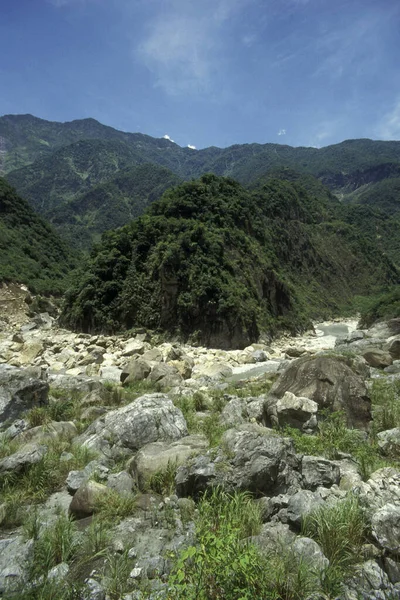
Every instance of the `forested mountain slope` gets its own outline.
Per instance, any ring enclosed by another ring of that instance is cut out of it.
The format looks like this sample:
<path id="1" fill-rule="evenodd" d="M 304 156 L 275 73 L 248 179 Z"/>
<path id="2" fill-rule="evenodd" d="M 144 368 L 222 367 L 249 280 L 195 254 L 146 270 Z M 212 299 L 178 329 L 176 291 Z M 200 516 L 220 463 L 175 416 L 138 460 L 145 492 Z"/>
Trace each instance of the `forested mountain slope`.
<path id="1" fill-rule="evenodd" d="M 77 265 L 77 261 L 72 252 L 51 227 L 43 219 L 36 215 L 28 203 L 18 196 L 15 191 L 4 179 L 0 177 L 0 281 L 13 281 L 27 284 L 32 291 L 44 293 L 59 293 L 65 290 L 67 274 Z"/>
<path id="2" fill-rule="evenodd" d="M 233 180 L 207 175 L 197 181 L 186 183 L 166 192 L 162 199 L 153 203 L 143 216 L 121 229 L 105 234 L 67 295 L 63 315 L 64 325 L 87 331 L 115 331 L 139 325 L 191 337 L 211 346 L 244 346 L 265 334 L 284 328 L 294 331 L 307 326 L 310 318 L 334 312 L 354 295 L 372 293 L 399 281 L 399 274 L 392 262 L 379 251 L 372 239 L 363 236 L 358 227 L 338 218 L 341 207 L 336 199 L 330 204 L 308 193 L 300 184 L 271 179 L 250 192 Z"/>

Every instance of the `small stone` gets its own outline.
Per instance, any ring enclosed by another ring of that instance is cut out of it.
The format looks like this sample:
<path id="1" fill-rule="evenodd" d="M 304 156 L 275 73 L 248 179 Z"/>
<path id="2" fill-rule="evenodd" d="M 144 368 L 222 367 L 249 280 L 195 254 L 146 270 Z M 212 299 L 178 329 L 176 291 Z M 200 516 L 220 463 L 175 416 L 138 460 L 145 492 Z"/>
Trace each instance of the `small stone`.
<path id="1" fill-rule="evenodd" d="M 132 571 L 131 570 L 130 577 L 134 579 L 138 579 L 141 578 L 143 570 L 141 567 L 135 567 Z"/>

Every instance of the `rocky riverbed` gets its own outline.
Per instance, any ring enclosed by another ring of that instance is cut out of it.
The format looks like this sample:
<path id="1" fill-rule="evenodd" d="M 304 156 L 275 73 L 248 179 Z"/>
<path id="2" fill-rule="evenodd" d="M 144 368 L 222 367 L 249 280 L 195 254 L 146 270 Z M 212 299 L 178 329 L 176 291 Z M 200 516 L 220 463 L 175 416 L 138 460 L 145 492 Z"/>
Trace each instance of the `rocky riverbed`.
<path id="1" fill-rule="evenodd" d="M 216 490 L 232 495 L 250 492 L 260 516 L 260 527 L 251 539 L 261 551 L 280 556 L 283 548 L 314 573 L 314 586 L 304 598 L 377 599 L 400 598 L 400 469 L 398 465 L 400 442 L 400 320 L 378 324 L 368 331 L 357 330 L 357 319 L 315 324 L 314 330 L 295 338 L 285 337 L 239 350 L 223 351 L 162 341 L 150 332 L 136 331 L 120 336 L 77 334 L 58 328 L 56 318 L 48 312 L 30 312 L 24 288 L 3 288 L 0 297 L 2 327 L 0 333 L 0 597 L 56 598 L 47 589 L 63 586 L 83 600 L 171 598 L 170 577 L 181 551 L 198 543 L 198 516 L 205 491 Z M 349 505 L 355 501 L 366 528 L 349 569 L 343 569 L 343 580 L 333 596 L 324 588 L 324 573 L 336 564 L 325 543 L 304 528 L 305 518 L 316 511 Z M 69 532 L 70 552 L 55 554 L 51 560 L 43 560 L 43 547 L 56 527 L 59 537 Z"/>

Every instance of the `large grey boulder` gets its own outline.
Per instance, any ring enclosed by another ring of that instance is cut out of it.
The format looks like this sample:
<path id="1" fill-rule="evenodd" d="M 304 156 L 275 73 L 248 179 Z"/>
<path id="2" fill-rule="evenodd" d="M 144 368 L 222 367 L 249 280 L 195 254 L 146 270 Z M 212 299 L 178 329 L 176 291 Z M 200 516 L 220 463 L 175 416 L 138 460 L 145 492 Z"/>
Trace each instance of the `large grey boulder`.
<path id="1" fill-rule="evenodd" d="M 247 408 L 245 400 L 237 397 L 233 397 L 224 407 L 221 413 L 220 418 L 220 422 L 222 426 L 229 427 L 233 427 L 233 426 L 245 423 L 247 419 Z"/>
<path id="2" fill-rule="evenodd" d="M 348 427 L 367 429 L 371 419 L 371 403 L 368 390 L 365 381 L 340 359 L 326 355 L 318 355 L 311 357 L 305 357 L 295 360 L 282 374 L 272 387 L 265 403 L 265 409 L 267 424 L 277 424 L 276 407 L 278 400 L 282 399 L 288 390 L 296 396 L 309 398 L 317 403 L 319 410 L 324 409 L 335 411 L 343 410 L 346 416 Z"/>
<path id="3" fill-rule="evenodd" d="M 136 455 L 131 468 L 140 489 L 145 490 L 147 484 L 152 475 L 160 471 L 165 471 L 169 466 L 176 468 L 185 463 L 188 459 L 206 451 L 209 445 L 206 437 L 202 435 L 191 435 L 171 443 L 163 442 L 155 442 L 142 447 Z"/>
<path id="4" fill-rule="evenodd" d="M 8 420 L 15 420 L 23 413 L 36 406 L 46 405 L 48 402 L 48 396 L 49 386 L 47 382 L 30 376 L 23 370 L 4 364 L 0 364 L 0 424 Z"/>
<path id="5" fill-rule="evenodd" d="M 374 560 L 369 560 L 361 565 L 356 566 L 354 576 L 345 584 L 344 591 L 340 596 L 340 600 L 393 600 L 399 597 L 399 591 L 391 583 L 387 575 Z"/>
<path id="6" fill-rule="evenodd" d="M 32 428 L 22 432 L 14 438 L 17 443 L 45 443 L 55 439 L 61 438 L 70 440 L 78 434 L 78 430 L 73 422 L 52 421 L 52 422 Z"/>
<path id="7" fill-rule="evenodd" d="M 396 555 L 400 555 L 400 507 L 393 504 L 387 503 L 372 516 L 371 524 L 372 534 L 380 547 L 389 552 Z"/>
<path id="8" fill-rule="evenodd" d="M 400 359 L 400 336 L 397 336 L 397 337 L 391 340 L 388 344 L 388 345 L 387 349 L 391 356 L 393 360 L 397 360 Z"/>
<path id="9" fill-rule="evenodd" d="M 319 545 L 313 540 L 307 537 L 297 537 L 291 548 L 298 561 L 309 566 L 318 573 L 323 573 L 329 565 L 329 561 L 323 553 Z"/>
<path id="10" fill-rule="evenodd" d="M 22 589 L 27 582 L 29 577 L 29 571 L 33 556 L 33 540 L 26 542 L 21 535 L 16 537 L 8 537 L 0 540 L 0 597 L 7 592 L 11 593 Z"/>
<path id="11" fill-rule="evenodd" d="M 151 382 L 157 383 L 164 388 L 176 386 L 181 384 L 183 380 L 182 376 L 177 368 L 171 364 L 163 363 L 157 363 L 152 370 L 148 378 Z"/>
<path id="12" fill-rule="evenodd" d="M 94 422 L 83 435 L 77 438 L 77 443 L 82 443 L 86 446 L 103 450 L 105 441 L 108 447 L 116 446 L 136 451 L 148 443 L 159 441 L 174 441 L 188 435 L 186 422 L 180 409 L 176 408 L 166 394 L 147 394 L 135 400 L 131 403 L 121 408 L 111 411 Z"/>
<path id="13" fill-rule="evenodd" d="M 208 454 L 195 458 L 191 464 L 179 467 L 176 478 L 176 488 L 179 496 L 196 496 L 210 486 L 220 486 L 229 491 L 242 490 L 247 490 L 258 496 L 265 494 L 275 495 L 281 493 L 285 493 L 290 489 L 300 488 L 300 476 L 298 472 L 300 465 L 299 457 L 295 453 L 292 440 L 278 435 L 273 431 L 252 423 L 238 426 L 225 432 L 222 439 L 221 448 L 216 456 Z"/>
<path id="14" fill-rule="evenodd" d="M 36 443 L 28 443 L 21 447 L 18 451 L 11 455 L 0 460 L 0 474 L 11 473 L 19 473 L 27 467 L 34 465 L 41 461 L 47 451 L 47 447 Z"/>

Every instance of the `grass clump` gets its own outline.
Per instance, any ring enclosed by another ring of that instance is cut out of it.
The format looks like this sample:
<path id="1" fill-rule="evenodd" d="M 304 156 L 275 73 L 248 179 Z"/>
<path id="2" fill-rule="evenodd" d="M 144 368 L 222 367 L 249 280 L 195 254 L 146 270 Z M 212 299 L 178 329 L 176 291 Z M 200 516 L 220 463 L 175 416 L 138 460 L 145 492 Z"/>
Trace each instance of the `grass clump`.
<path id="1" fill-rule="evenodd" d="M 149 479 L 145 487 L 155 493 L 159 494 L 163 496 L 168 496 L 175 493 L 175 478 L 177 470 L 177 461 L 168 461 L 166 468 L 159 470 L 152 475 Z"/>
<path id="2" fill-rule="evenodd" d="M 53 567 L 63 562 L 70 563 L 77 555 L 79 547 L 79 542 L 77 534 L 77 528 L 74 522 L 69 518 L 61 514 L 55 522 L 44 530 L 39 536 L 34 545 L 34 555 L 32 575 L 33 578 L 40 577 L 46 574 Z"/>
<path id="3" fill-rule="evenodd" d="M 118 600 L 133 589 L 134 585 L 133 580 L 129 577 L 133 566 L 132 559 L 129 558 L 127 550 L 123 554 L 119 554 L 110 551 L 107 556 L 105 564 L 103 581 L 105 585 L 107 596 L 111 600 Z"/>
<path id="4" fill-rule="evenodd" d="M 318 456 L 324 456 L 329 459 L 337 459 L 340 452 L 351 454 L 358 463 L 361 476 L 365 481 L 377 469 L 388 466 L 393 466 L 394 462 L 382 456 L 374 434 L 368 436 L 365 432 L 359 430 L 347 428 L 345 414 L 341 411 L 328 414 L 325 420 L 319 423 L 317 432 L 313 435 L 304 434 L 296 428 L 284 427 L 283 433 L 292 438 L 297 452 L 302 454 Z"/>
<path id="5" fill-rule="evenodd" d="M 238 493 L 231 495 L 217 489 L 205 494 L 198 506 L 198 514 L 195 521 L 196 527 L 197 545 L 191 546 L 182 551 L 178 557 L 169 580 L 168 600 L 208 600 L 212 599 L 225 600 L 303 600 L 313 593 L 322 591 L 321 576 L 312 565 L 300 561 L 288 547 L 282 551 L 263 553 L 249 538 L 259 533 L 261 528 L 261 518 L 260 509 L 248 493 Z"/>
<path id="6" fill-rule="evenodd" d="M 358 562 L 362 546 L 366 540 L 367 526 L 365 516 L 355 496 L 349 495 L 346 499 L 330 507 L 325 506 L 306 516 L 303 523 L 303 534 L 314 539 L 320 546 L 324 554 L 330 562 L 329 570 L 326 574 L 326 580 L 331 586 L 334 579 L 337 586 L 350 572 L 352 566 Z"/>
<path id="7" fill-rule="evenodd" d="M 373 381 L 371 389 L 371 398 L 373 410 L 373 432 L 376 433 L 390 429 L 400 427 L 400 380 L 377 379 Z"/>
<path id="8" fill-rule="evenodd" d="M 26 505 L 41 503 L 52 493 L 62 488 L 69 471 L 82 469 L 89 462 L 95 458 L 96 454 L 92 451 L 85 447 L 72 445 L 70 442 L 59 439 L 49 441 L 47 445 L 47 452 L 39 462 L 26 468 L 22 473 L 8 473 L 0 477 L 0 503 L 6 503 L 6 520 L 1 524 L 3 528 L 21 524 L 26 517 Z M 71 460 L 65 461 L 59 459 L 64 451 L 72 454 Z"/>
<path id="9" fill-rule="evenodd" d="M 110 489 L 96 499 L 94 512 L 99 522 L 116 524 L 114 523 L 134 514 L 136 507 L 136 497 L 132 494 L 121 494 L 114 490 Z"/>

